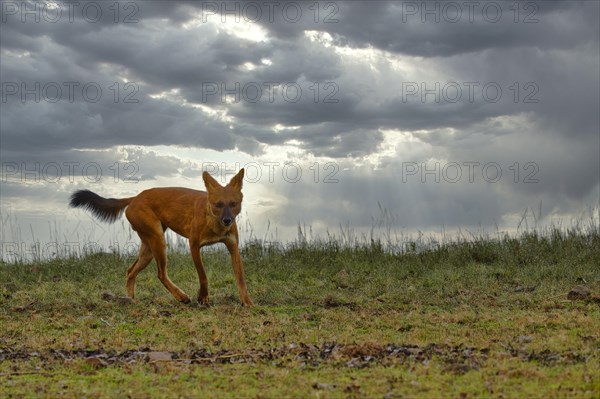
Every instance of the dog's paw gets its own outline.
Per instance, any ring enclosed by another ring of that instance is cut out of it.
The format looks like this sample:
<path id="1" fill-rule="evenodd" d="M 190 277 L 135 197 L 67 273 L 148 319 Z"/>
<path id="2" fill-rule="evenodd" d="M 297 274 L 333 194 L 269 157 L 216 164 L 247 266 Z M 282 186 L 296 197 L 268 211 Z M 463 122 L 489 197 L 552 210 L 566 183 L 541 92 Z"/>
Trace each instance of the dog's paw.
<path id="1" fill-rule="evenodd" d="M 201 305 L 209 307 L 210 305 L 209 297 L 207 295 L 205 296 L 199 296 L 198 299 L 198 303 Z"/>

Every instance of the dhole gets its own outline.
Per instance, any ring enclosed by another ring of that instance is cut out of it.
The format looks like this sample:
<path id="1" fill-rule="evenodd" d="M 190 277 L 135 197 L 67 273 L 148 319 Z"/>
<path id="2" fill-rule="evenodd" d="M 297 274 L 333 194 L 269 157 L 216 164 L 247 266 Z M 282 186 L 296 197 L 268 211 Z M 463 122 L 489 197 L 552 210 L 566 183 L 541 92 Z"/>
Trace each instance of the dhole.
<path id="1" fill-rule="evenodd" d="M 243 267 L 238 247 L 238 232 L 235 219 L 241 210 L 244 169 L 241 169 L 224 188 L 205 171 L 203 177 L 207 192 L 183 188 L 155 188 L 146 190 L 134 197 L 119 199 L 107 199 L 87 190 L 78 191 L 72 194 L 69 206 L 86 208 L 99 219 L 106 222 L 114 222 L 124 211 L 128 220 L 141 239 L 141 244 L 138 257 L 127 270 L 126 281 L 127 295 L 134 300 L 135 293 L 135 278 L 154 258 L 158 268 L 158 278 L 178 301 L 186 303 L 190 302 L 190 297 L 170 280 L 167 273 L 166 241 L 163 233 L 169 228 L 189 240 L 190 251 L 198 274 L 200 286 L 198 300 L 202 304 L 209 304 L 208 282 L 200 252 L 201 247 L 219 242 L 224 243 L 229 251 L 242 306 L 252 306 L 253 304 L 248 294 L 244 278 Z"/>

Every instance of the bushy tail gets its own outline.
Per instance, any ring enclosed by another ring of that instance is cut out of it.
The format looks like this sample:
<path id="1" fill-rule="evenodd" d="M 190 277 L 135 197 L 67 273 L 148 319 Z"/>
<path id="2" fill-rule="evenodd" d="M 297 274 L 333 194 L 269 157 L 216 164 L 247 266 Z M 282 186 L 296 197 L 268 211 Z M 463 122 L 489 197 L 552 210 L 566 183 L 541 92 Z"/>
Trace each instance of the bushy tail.
<path id="1" fill-rule="evenodd" d="M 92 212 L 93 215 L 102 221 L 111 223 L 117 220 L 121 215 L 126 207 L 130 202 L 132 198 L 117 199 L 109 198 L 104 198 L 88 190 L 80 190 L 71 195 L 69 206 L 74 207 L 82 207 Z"/>

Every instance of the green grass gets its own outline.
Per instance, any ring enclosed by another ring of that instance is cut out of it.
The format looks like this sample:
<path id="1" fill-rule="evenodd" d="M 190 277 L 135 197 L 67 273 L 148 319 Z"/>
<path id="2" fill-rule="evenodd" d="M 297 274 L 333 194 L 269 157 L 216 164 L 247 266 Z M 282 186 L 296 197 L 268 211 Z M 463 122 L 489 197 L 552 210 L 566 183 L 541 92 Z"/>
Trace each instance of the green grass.
<path id="1" fill-rule="evenodd" d="M 176 303 L 158 280 L 152 264 L 137 279 L 137 303 L 127 305 L 101 298 L 106 290 L 123 297 L 125 271 L 134 258 L 99 254 L 80 259 L 59 259 L 34 263 L 0 264 L 0 397 L 298 397 L 411 397 L 598 398 L 600 382 L 600 233 L 594 229 L 525 234 L 518 238 L 482 238 L 390 253 L 379 243 L 349 247 L 334 240 L 265 247 L 260 242 L 248 243 L 242 250 L 249 292 L 257 307 L 250 309 L 240 307 L 227 253 L 208 250 L 204 255 L 212 304 L 211 308 Z M 189 254 L 169 254 L 170 278 L 193 298 L 197 291 L 197 277 Z M 566 294 L 577 284 L 591 288 L 594 297 L 587 300 L 568 300 Z M 143 356 L 148 351 L 169 351 L 180 359 L 151 363 Z M 102 352 L 114 358 L 95 365 L 82 350 Z M 140 351 L 140 357 L 132 359 L 127 351 Z M 393 347 L 405 348 L 401 354 L 391 353 Z"/>

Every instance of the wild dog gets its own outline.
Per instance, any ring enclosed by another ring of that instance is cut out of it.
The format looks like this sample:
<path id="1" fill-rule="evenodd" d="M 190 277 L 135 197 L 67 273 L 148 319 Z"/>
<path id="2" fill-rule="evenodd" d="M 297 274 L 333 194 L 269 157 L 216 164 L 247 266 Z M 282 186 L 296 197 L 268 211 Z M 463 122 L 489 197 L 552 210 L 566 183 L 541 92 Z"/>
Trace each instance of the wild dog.
<path id="1" fill-rule="evenodd" d="M 81 190 L 73 193 L 70 199 L 70 206 L 85 208 L 101 221 L 114 222 L 125 212 L 126 217 L 141 239 L 141 243 L 138 257 L 127 270 L 126 279 L 127 294 L 131 299 L 135 299 L 135 278 L 154 258 L 158 269 L 158 277 L 162 283 L 177 300 L 184 303 L 190 303 L 190 297 L 170 280 L 167 273 L 166 243 L 164 234 L 167 228 L 188 239 L 191 254 L 199 279 L 198 303 L 209 305 L 208 282 L 200 252 L 201 247 L 219 242 L 224 243 L 230 254 L 240 299 L 243 306 L 252 306 L 253 304 L 248 294 L 244 278 L 243 267 L 238 246 L 238 231 L 235 219 L 240 212 L 243 196 L 241 191 L 245 169 L 241 169 L 224 188 L 206 171 L 202 175 L 207 192 L 192 189 L 175 187 L 169 188 L 154 188 L 146 190 L 134 197 L 120 199 L 104 198 L 88 190 Z"/>

